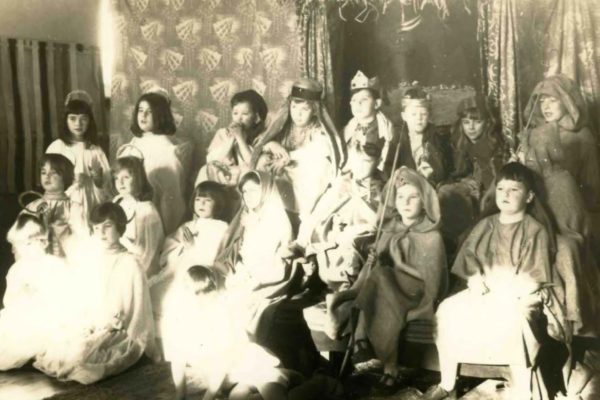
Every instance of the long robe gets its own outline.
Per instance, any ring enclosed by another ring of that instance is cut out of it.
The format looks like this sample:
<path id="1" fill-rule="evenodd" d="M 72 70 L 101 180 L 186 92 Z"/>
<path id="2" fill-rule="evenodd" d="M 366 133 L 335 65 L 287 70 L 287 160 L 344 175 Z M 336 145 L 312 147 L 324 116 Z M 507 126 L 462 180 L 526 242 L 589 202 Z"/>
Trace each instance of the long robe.
<path id="1" fill-rule="evenodd" d="M 161 337 L 164 326 L 163 317 L 166 305 L 176 289 L 174 285 L 179 276 L 188 274 L 186 269 L 194 265 L 213 266 L 219 248 L 227 230 L 228 224 L 222 221 L 214 219 L 199 218 L 185 223 L 172 234 L 167 237 L 162 248 L 159 260 L 160 272 L 149 280 L 152 303 L 152 307 L 156 324 L 157 336 Z M 184 229 L 188 229 L 194 237 L 194 243 L 187 249 L 184 244 Z"/>
<path id="2" fill-rule="evenodd" d="M 136 256 L 140 265 L 145 272 L 147 278 L 159 272 L 159 255 L 164 239 L 164 233 L 161 219 L 159 214 L 153 203 L 149 201 L 140 201 L 134 200 L 130 202 L 121 202 L 120 204 L 125 211 L 128 218 L 126 229 L 121 239 L 121 243 L 128 251 Z M 115 198 L 116 203 L 119 198 Z"/>
<path id="3" fill-rule="evenodd" d="M 227 277 L 226 287 L 238 295 L 241 307 L 247 307 L 247 331 L 259 344 L 268 332 L 271 322 L 268 315 L 263 314 L 268 306 L 281 301 L 290 295 L 297 277 L 298 268 L 287 259 L 287 247 L 292 238 L 291 224 L 272 176 L 263 172 L 252 171 L 247 174 L 253 174 L 259 179 L 262 191 L 261 203 L 257 209 L 251 212 L 244 204 L 231 223 L 215 262 L 215 267 Z"/>
<path id="4" fill-rule="evenodd" d="M 118 374 L 133 365 L 145 353 L 153 359 L 156 355 L 154 340 L 154 327 L 149 293 L 145 275 L 134 256 L 120 246 L 113 249 L 96 252 L 93 248 L 88 251 L 86 264 L 80 265 L 78 291 L 74 294 L 76 301 L 72 312 L 56 323 L 54 328 L 48 332 L 48 347 L 35 358 L 34 367 L 49 375 L 61 380 L 72 380 L 85 384 L 90 384 L 106 377 Z"/>
<path id="5" fill-rule="evenodd" d="M 420 220 L 409 226 L 404 224 L 394 205 L 388 204 L 381 214 L 385 221 L 380 238 L 376 248 L 376 261 L 374 266 L 367 265 L 362 268 L 361 275 L 355 284 L 359 290 L 355 303 L 364 322 L 364 332 L 357 332 L 357 337 L 365 335 L 372 345 L 376 355 L 384 364 L 397 358 L 400 334 L 411 320 L 433 320 L 435 306 L 446 290 L 447 278 L 445 252 L 442 238 L 439 232 L 440 212 L 439 203 L 434 189 L 420 174 L 406 167 L 401 167 L 391 178 L 383 192 L 391 190 L 390 198 L 396 199 L 396 190 L 404 184 L 411 184 L 419 190 L 423 204 L 423 214 Z"/>
<path id="6" fill-rule="evenodd" d="M 169 234 L 176 230 L 181 223 L 186 208 L 184 198 L 186 177 L 183 165 L 178 156 L 177 147 L 168 136 L 145 132 L 142 137 L 133 137 L 130 144 L 140 150 L 144 158 L 144 168 L 149 181 L 154 191 L 152 200 L 162 219 L 165 234 Z"/>
<path id="7" fill-rule="evenodd" d="M 79 183 L 74 183 L 67 189 L 66 193 L 74 203 L 80 204 L 87 219 L 91 211 L 94 206 L 112 198 L 112 183 L 111 168 L 105 153 L 98 145 L 90 144 L 88 148 L 84 142 L 76 142 L 72 144 L 66 144 L 62 139 L 57 139 L 46 148 L 46 153 L 57 154 L 61 154 L 70 160 L 74 165 L 74 175 L 84 174 L 90 177 L 93 169 L 101 168 L 102 172 L 102 182 L 100 186 L 96 186 L 92 179 Z"/>

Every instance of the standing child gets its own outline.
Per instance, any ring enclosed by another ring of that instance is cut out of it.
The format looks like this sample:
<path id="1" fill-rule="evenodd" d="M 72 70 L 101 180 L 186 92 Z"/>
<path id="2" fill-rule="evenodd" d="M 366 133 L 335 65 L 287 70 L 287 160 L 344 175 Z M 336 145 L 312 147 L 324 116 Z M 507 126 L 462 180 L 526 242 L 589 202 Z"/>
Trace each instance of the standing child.
<path id="1" fill-rule="evenodd" d="M 406 166 L 418 172 L 427 179 L 435 187 L 440 183 L 445 180 L 450 171 L 451 158 L 449 148 L 443 137 L 439 134 L 429 122 L 430 108 L 430 96 L 420 88 L 412 88 L 406 91 L 402 99 L 402 118 L 405 124 L 399 138 L 400 144 L 399 163 L 393 167 Z"/>
<path id="2" fill-rule="evenodd" d="M 390 144 L 394 135 L 393 124 L 379 109 L 381 105 L 379 81 L 377 77 L 372 78 L 368 78 L 359 70 L 351 81 L 351 98 L 350 102 L 353 118 L 349 121 L 344 130 L 344 140 L 347 148 L 349 149 L 358 145 L 363 146 L 369 143 L 381 148 L 381 160 L 377 168 L 387 176 L 391 174 L 391 170 L 394 156 L 393 152 L 390 152 Z"/>
<path id="3" fill-rule="evenodd" d="M 165 317 L 169 322 L 165 331 L 165 352 L 167 359 L 171 360 L 172 371 L 177 393 L 176 399 L 185 399 L 186 389 L 186 374 L 195 380 L 200 388 L 205 390 L 203 400 L 214 399 L 219 391 L 228 392 L 228 399 L 247 399 L 255 388 L 264 400 L 287 399 L 286 390 L 288 383 L 286 371 L 280 368 L 279 360 L 260 346 L 249 341 L 239 317 L 239 305 L 230 301 L 222 290 L 222 280 L 214 269 L 201 266 L 192 266 L 179 278 L 177 298 Z"/>
<path id="4" fill-rule="evenodd" d="M 7 239 L 11 245 L 16 261 L 10 268 L 6 277 L 7 285 L 3 300 L 3 308 L 0 312 L 0 370 L 7 370 L 21 367 L 33 358 L 45 348 L 45 338 L 53 309 L 50 305 L 61 291 L 58 285 L 62 284 L 68 287 L 66 283 L 67 272 L 65 264 L 59 259 L 46 253 L 48 242 L 48 232 L 43 222 L 34 215 L 21 212 L 8 232 Z"/>
<path id="5" fill-rule="evenodd" d="M 321 100 L 322 88 L 321 84 L 311 79 L 303 78 L 294 83 L 289 97 L 259 141 L 253 154 L 253 168 L 277 175 L 279 187 L 285 187 L 281 182 L 291 185 L 291 194 L 281 190 L 286 209 L 299 213 L 301 219 L 307 216 L 312 209 L 318 197 L 337 174 L 341 164 L 343 156 L 341 140 Z"/>
<path id="6" fill-rule="evenodd" d="M 144 160 L 144 166 L 147 178 L 154 191 L 152 200 L 161 217 L 166 235 L 172 233 L 180 224 L 185 211 L 184 192 L 184 184 L 186 180 L 184 168 L 178 156 L 177 147 L 170 138 L 176 133 L 176 127 L 167 95 L 151 92 L 142 95 L 138 100 L 133 110 L 131 129 L 134 136 L 130 143 L 142 153 Z"/>
<path id="7" fill-rule="evenodd" d="M 215 181 L 230 186 L 236 186 L 241 176 L 250 169 L 252 153 L 252 148 L 257 138 L 265 130 L 268 109 L 263 97 L 254 90 L 250 89 L 235 94 L 231 99 L 231 122 L 229 127 L 219 129 L 215 134 L 207 150 L 207 164 L 200 170 L 196 179 L 195 187 L 201 182 L 207 180 Z"/>
<path id="8" fill-rule="evenodd" d="M 150 281 L 152 301 L 157 330 L 157 336 L 161 337 L 163 325 L 162 318 L 165 305 L 173 294 L 173 284 L 179 275 L 185 272 L 190 265 L 201 265 L 212 266 L 228 226 L 223 220 L 226 210 L 226 201 L 224 188 L 219 182 L 205 181 L 197 185 L 192 196 L 191 208 L 193 212 L 193 219 L 183 224 L 172 234 L 167 237 L 163 246 L 160 258 L 160 273 L 154 276 Z"/>
<path id="9" fill-rule="evenodd" d="M 449 398 L 454 389 L 459 363 L 509 364 L 511 368 L 514 394 L 510 398 L 521 399 L 530 399 L 532 395 L 530 385 L 532 373 L 537 366 L 536 358 L 540 345 L 538 339 L 541 327 L 542 308 L 552 304 L 556 308 L 543 314 L 561 316 L 561 309 L 554 292 L 562 290 L 559 283 L 555 288 L 547 287 L 558 279 L 551 263 L 551 237 L 545 227 L 531 215 L 534 199 L 533 176 L 530 170 L 518 163 L 509 163 L 500 170 L 497 178 L 495 202 L 500 212 L 487 217 L 477 224 L 463 244 L 451 272 L 466 281 L 468 288 L 442 302 L 437 313 L 438 328 L 436 341 L 440 359 L 441 383 L 425 392 L 424 399 L 437 400 Z M 557 327 L 558 319 L 548 319 L 548 333 L 564 332 L 565 326 Z M 566 340 L 559 335 L 556 340 Z"/>
<path id="10" fill-rule="evenodd" d="M 67 241 L 74 235 L 83 235 L 87 228 L 87 218 L 84 214 L 81 205 L 70 199 L 65 192 L 66 188 L 70 187 L 74 179 L 73 164 L 65 157 L 59 154 L 46 154 L 42 157 L 41 164 L 40 179 L 44 192 L 43 197 L 30 203 L 25 208 L 26 212 L 34 213 L 41 217 L 49 231 L 49 253 L 63 258 L 66 254 Z"/>
<path id="11" fill-rule="evenodd" d="M 60 133 L 60 137 L 50 144 L 45 153 L 54 153 L 63 155 L 73 163 L 75 178 L 73 184 L 67 187 L 67 194 L 74 203 L 80 204 L 87 219 L 92 208 L 96 205 L 111 198 L 112 194 L 110 166 L 104 151 L 98 146 L 97 129 L 91 106 L 91 98 L 85 91 L 77 90 L 70 93 L 66 98 L 64 118 L 64 125 Z M 77 95 L 81 95 L 85 100 L 73 98 Z"/>
<path id="12" fill-rule="evenodd" d="M 119 194 L 113 201 L 121 206 L 127 215 L 127 226 L 125 232 L 121 238 L 121 243 L 128 251 L 136 256 L 140 265 L 148 278 L 159 271 L 159 251 L 164 241 L 164 233 L 160 216 L 154 205 L 150 200 L 152 196 L 152 190 L 146 178 L 142 160 L 135 157 L 128 156 L 117 159 L 114 168 L 115 188 Z"/>

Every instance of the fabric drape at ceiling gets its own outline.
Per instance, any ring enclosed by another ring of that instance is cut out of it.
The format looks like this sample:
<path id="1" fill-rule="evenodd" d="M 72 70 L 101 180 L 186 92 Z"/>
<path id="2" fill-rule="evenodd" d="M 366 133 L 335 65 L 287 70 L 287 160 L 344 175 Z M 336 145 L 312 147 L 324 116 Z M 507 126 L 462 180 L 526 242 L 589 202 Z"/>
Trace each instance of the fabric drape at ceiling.
<path id="1" fill-rule="evenodd" d="M 103 89 L 101 65 L 98 48 L 73 43 L 65 44 L 32 40 L 0 38 L 0 193 L 16 193 L 34 188 L 39 185 L 39 162 L 46 148 L 58 135 L 63 126 L 64 101 L 67 94 L 74 89 L 84 89 L 92 96 L 94 113 L 101 138 L 105 128 L 104 96 Z"/>
<path id="2" fill-rule="evenodd" d="M 302 75 L 318 80 L 323 86 L 326 105 L 334 120 L 336 120 L 337 110 L 334 93 L 334 82 L 331 49 L 330 46 L 330 34 L 328 25 L 327 10 L 327 2 L 316 0 L 312 0 L 304 3 L 300 11 L 300 18 L 299 27 L 301 44 L 301 71 Z"/>
<path id="3" fill-rule="evenodd" d="M 139 96 L 153 86 L 160 86 L 169 92 L 173 111 L 178 128 L 176 137 L 194 144 L 194 167 L 198 168 L 204 161 L 205 151 L 217 128 L 230 124 L 230 98 L 238 91 L 253 88 L 264 96 L 271 111 L 277 110 L 289 93 L 293 80 L 299 76 L 300 47 L 297 32 L 298 20 L 293 2 L 284 2 L 277 0 L 180 0 L 171 1 L 116 0 L 112 2 L 113 19 L 117 28 L 116 35 L 115 64 L 112 84 L 111 141 L 111 153 L 113 157 L 118 146 L 130 140 L 131 112 Z"/>
<path id="4" fill-rule="evenodd" d="M 570 77 L 578 83 L 586 100 L 590 107 L 592 123 L 595 128 L 596 138 L 600 139 L 598 128 L 600 128 L 600 80 L 600 18 L 599 3 L 588 0 L 557 0 L 551 15 L 546 45 L 545 62 L 547 69 L 546 74 L 551 75 L 561 73 Z"/>

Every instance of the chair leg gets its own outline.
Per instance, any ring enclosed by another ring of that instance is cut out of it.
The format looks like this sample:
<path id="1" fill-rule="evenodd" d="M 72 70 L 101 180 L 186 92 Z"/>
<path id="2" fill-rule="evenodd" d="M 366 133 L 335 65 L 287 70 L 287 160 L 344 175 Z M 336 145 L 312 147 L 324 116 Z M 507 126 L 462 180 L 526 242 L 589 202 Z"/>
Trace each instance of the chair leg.
<path id="1" fill-rule="evenodd" d="M 349 322 L 350 326 L 350 336 L 346 350 L 338 375 L 339 378 L 342 378 L 348 366 L 349 361 L 353 351 L 355 343 L 355 333 L 358 322 L 359 310 L 356 308 L 352 308 L 350 314 Z"/>

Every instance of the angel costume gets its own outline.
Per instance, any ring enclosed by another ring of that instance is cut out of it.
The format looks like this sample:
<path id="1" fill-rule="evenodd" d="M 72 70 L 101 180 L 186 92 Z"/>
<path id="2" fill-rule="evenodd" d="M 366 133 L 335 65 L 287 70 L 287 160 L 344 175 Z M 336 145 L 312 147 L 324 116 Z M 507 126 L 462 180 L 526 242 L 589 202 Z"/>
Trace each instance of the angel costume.
<path id="1" fill-rule="evenodd" d="M 175 231 L 182 221 L 185 210 L 184 194 L 186 178 L 183 165 L 178 155 L 178 148 L 168 136 L 145 131 L 141 137 L 133 137 L 129 144 L 135 147 L 142 153 L 144 161 L 144 168 L 150 184 L 154 192 L 152 200 L 162 219 L 165 234 L 169 234 Z"/>
<path id="2" fill-rule="evenodd" d="M 195 265 L 200 265 L 209 267 L 213 265 L 220 246 L 228 227 L 226 222 L 210 218 L 196 218 L 185 223 L 165 239 L 160 258 L 160 272 L 149 280 L 154 315 L 156 324 L 157 336 L 162 338 L 162 333 L 165 323 L 162 317 L 165 312 L 165 308 L 170 298 L 176 294 L 177 289 L 174 284 L 180 275 L 186 275 L 188 268 Z M 193 244 L 186 246 L 184 238 L 184 232 L 187 228 L 193 237 Z"/>
<path id="3" fill-rule="evenodd" d="M 164 238 L 164 235 L 161 218 L 153 203 L 149 201 L 139 201 L 132 198 L 128 200 L 123 200 L 122 196 L 117 196 L 113 201 L 121 206 L 127 215 L 128 222 L 125 231 L 120 240 L 121 244 L 131 253 L 135 255 L 138 259 L 139 264 L 145 272 L 147 277 L 154 275 L 159 271 L 159 251 L 162 246 Z"/>
<path id="4" fill-rule="evenodd" d="M 248 173 L 259 179 L 261 190 L 261 201 L 256 210 L 250 210 L 244 203 L 232 222 L 225 236 L 222 247 L 214 264 L 227 278 L 226 287 L 240 297 L 240 306 L 247 309 L 247 329 L 252 338 L 259 343 L 269 331 L 271 321 L 263 313 L 268 306 L 284 299 L 289 295 L 298 271 L 287 258 L 287 247 L 292 238 L 292 228 L 275 183 L 274 177 L 265 172 L 252 171 Z"/>
<path id="5" fill-rule="evenodd" d="M 98 145 L 81 142 L 75 142 L 71 144 L 67 144 L 61 139 L 57 139 L 48 146 L 46 153 L 63 155 L 74 164 L 74 173 L 75 177 L 82 173 L 90 178 L 79 182 L 75 182 L 65 192 L 74 203 L 80 204 L 87 219 L 91 210 L 94 206 L 112 198 L 112 183 L 111 168 L 105 153 Z M 96 186 L 91 178 L 93 170 L 101 170 L 102 174 L 102 182 L 100 186 Z"/>
<path id="6" fill-rule="evenodd" d="M 266 131 L 259 139 L 254 151 L 252 167 L 262 171 L 275 172 L 276 162 L 274 155 L 264 149 L 265 145 L 270 142 L 275 141 L 285 148 L 289 155 L 290 160 L 284 168 L 278 172 L 278 182 L 286 209 L 299 213 L 301 219 L 308 215 L 312 209 L 318 197 L 336 176 L 344 156 L 340 138 L 330 118 L 324 105 L 319 101 L 322 89 L 318 82 L 308 79 L 302 79 L 295 83 L 290 96 L 284 105 L 278 112 L 273 122 Z M 294 124 L 290 115 L 290 107 L 294 98 L 310 101 L 318 101 L 313 121 L 306 126 L 301 128 Z"/>
<path id="7" fill-rule="evenodd" d="M 66 305 L 60 303 L 62 297 L 56 295 L 69 287 L 69 272 L 65 263 L 59 258 L 42 253 L 36 254 L 25 252 L 23 257 L 11 266 L 6 277 L 6 290 L 3 300 L 4 307 L 0 312 L 0 370 L 7 370 L 21 367 L 47 348 L 47 332 L 53 321 L 55 312 L 61 309 Z"/>
<path id="8" fill-rule="evenodd" d="M 74 305 L 72 312 L 47 332 L 49 347 L 35 358 L 34 367 L 49 375 L 61 380 L 72 380 L 85 384 L 93 383 L 106 377 L 118 374 L 135 364 L 145 352 L 150 357 L 155 359 L 154 329 L 149 292 L 145 276 L 135 257 L 119 245 L 106 250 L 87 249 L 84 268 L 79 269 L 79 282 L 76 296 L 78 304 Z"/>

